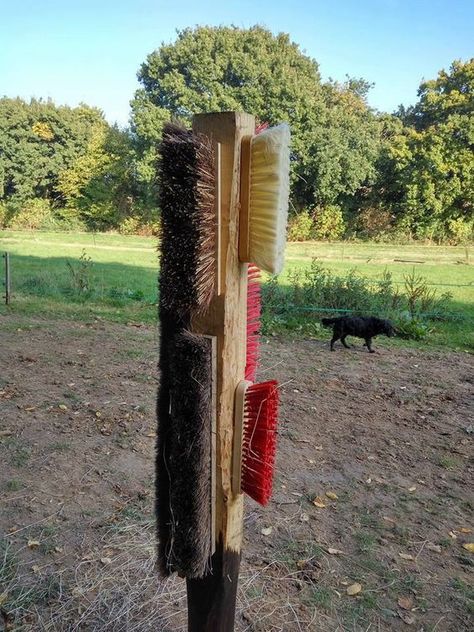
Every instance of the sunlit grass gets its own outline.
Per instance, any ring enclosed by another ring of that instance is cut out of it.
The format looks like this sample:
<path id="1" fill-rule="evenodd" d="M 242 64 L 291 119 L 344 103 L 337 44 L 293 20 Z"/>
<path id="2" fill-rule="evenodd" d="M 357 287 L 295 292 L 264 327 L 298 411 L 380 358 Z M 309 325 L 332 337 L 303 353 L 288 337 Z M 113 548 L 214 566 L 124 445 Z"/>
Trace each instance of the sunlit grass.
<path id="1" fill-rule="evenodd" d="M 153 323 L 156 319 L 157 283 L 159 258 L 156 238 L 110 234 L 0 231 L 0 250 L 10 252 L 13 299 L 9 311 L 18 314 L 86 320 L 96 317 L 117 322 L 140 322 Z M 362 276 L 375 279 L 387 270 L 392 274 L 393 281 L 403 289 L 404 277 L 414 269 L 428 281 L 439 294 L 449 292 L 453 297 L 452 309 L 471 320 L 474 313 L 474 253 L 468 248 L 461 246 L 437 246 L 418 244 L 403 245 L 343 242 L 339 243 L 306 242 L 288 244 L 285 268 L 280 278 L 281 285 L 289 285 L 292 273 L 309 269 L 314 258 L 334 273 L 342 275 L 355 268 Z M 429 340 L 430 344 L 460 348 L 468 347 L 466 326 L 455 323 L 439 323 Z M 86 276 L 87 291 L 78 291 L 71 268 Z M 81 270 L 80 258 L 83 253 L 92 262 Z M 0 315 L 8 308 L 1 304 Z"/>

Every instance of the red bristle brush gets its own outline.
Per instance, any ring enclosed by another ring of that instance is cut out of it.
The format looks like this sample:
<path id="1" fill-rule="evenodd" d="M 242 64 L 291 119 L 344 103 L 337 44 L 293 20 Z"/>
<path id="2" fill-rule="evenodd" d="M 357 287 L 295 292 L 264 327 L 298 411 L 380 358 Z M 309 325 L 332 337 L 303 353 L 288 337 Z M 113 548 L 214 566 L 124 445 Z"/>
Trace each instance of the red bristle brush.
<path id="1" fill-rule="evenodd" d="M 235 447 L 236 462 L 234 464 L 234 490 L 244 492 L 262 505 L 266 505 L 271 497 L 276 448 L 276 435 L 278 404 L 278 382 L 274 380 L 254 384 L 258 362 L 261 306 L 260 271 L 256 265 L 248 264 L 247 306 L 247 334 L 245 380 L 237 387 L 236 400 Z"/>
<path id="2" fill-rule="evenodd" d="M 266 505 L 271 497 L 276 449 L 276 433 L 279 396 L 277 380 L 271 380 L 266 382 L 253 384 L 248 381 L 242 381 L 237 388 L 236 396 L 235 419 L 234 450 L 235 459 L 233 469 L 233 482 L 235 493 L 244 492 L 262 505 Z"/>

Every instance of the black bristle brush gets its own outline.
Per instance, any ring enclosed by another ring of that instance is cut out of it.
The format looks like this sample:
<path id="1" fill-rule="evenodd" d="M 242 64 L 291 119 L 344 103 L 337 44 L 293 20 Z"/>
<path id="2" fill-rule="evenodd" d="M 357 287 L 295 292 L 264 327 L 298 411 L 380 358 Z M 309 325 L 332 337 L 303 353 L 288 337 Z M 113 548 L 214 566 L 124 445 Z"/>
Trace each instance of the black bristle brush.
<path id="1" fill-rule="evenodd" d="M 161 572 L 166 576 L 176 571 L 191 578 L 204 573 L 210 551 L 210 502 L 207 494 L 197 494 L 183 483 L 193 479 L 198 471 L 209 489 L 210 454 L 207 443 L 212 431 L 212 414 L 209 408 L 209 383 L 212 378 L 212 362 L 208 339 L 187 334 L 193 315 L 205 309 L 213 296 L 215 260 L 215 233 L 213 153 L 210 142 L 175 124 L 167 124 L 164 129 L 158 166 L 161 215 L 161 241 L 159 315 L 161 324 L 159 369 L 160 373 L 157 406 L 158 425 L 156 463 L 156 506 L 159 544 L 158 561 Z M 183 437 L 200 436 L 192 459 L 188 459 L 183 448 Z M 194 551 L 183 541 L 182 533 L 193 534 L 189 540 Z M 180 427 L 180 438 L 175 432 Z"/>
<path id="2" fill-rule="evenodd" d="M 213 294 L 215 277 L 215 244 L 216 222 L 214 210 L 214 199 L 215 181 L 212 146 L 207 139 L 175 124 L 167 124 L 164 129 L 160 152 L 159 177 L 161 220 L 160 301 L 160 305 L 187 323 L 193 312 L 202 311 L 208 306 Z"/>

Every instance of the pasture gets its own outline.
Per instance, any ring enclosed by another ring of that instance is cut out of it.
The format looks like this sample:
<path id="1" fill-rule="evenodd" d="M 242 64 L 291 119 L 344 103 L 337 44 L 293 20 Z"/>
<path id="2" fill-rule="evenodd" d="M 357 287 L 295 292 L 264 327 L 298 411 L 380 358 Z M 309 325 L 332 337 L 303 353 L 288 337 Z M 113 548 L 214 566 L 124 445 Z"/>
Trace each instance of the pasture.
<path id="1" fill-rule="evenodd" d="M 21 232 L 0 231 L 0 251 L 9 251 L 11 256 L 13 300 L 9 312 L 35 315 L 48 313 L 63 317 L 84 320 L 93 317 L 104 318 L 115 322 L 154 323 L 156 318 L 158 260 L 157 240 L 153 238 L 110 234 Z M 291 289 L 292 274 L 309 270 L 314 259 L 333 273 L 344 275 L 355 269 L 364 278 L 376 280 L 388 271 L 392 277 L 393 284 L 403 290 L 405 277 L 414 271 L 423 277 L 438 296 L 446 292 L 452 295 L 450 307 L 454 317 L 449 321 L 432 324 L 432 333 L 424 343 L 431 346 L 471 350 L 474 346 L 474 272 L 472 248 L 410 244 L 402 245 L 363 243 L 338 243 L 307 242 L 288 244 L 287 263 L 278 283 L 284 289 Z M 297 314 L 307 321 L 314 321 L 318 313 L 311 310 L 325 305 L 306 305 L 308 311 Z M 317 331 L 324 339 L 328 333 Z M 1 305 L 0 314 L 6 309 Z"/>

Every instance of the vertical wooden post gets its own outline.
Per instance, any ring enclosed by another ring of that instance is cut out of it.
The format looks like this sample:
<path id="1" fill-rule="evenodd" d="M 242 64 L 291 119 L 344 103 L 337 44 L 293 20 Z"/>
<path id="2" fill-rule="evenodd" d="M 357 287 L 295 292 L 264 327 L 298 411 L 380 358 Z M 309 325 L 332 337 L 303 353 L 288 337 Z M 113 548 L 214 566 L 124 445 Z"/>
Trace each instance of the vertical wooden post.
<path id="1" fill-rule="evenodd" d="M 5 282 L 4 280 L 5 288 L 5 304 L 10 304 L 11 294 L 10 270 L 10 264 L 9 253 L 5 252 L 3 256 L 5 260 Z"/>
<path id="2" fill-rule="evenodd" d="M 243 522 L 243 495 L 232 491 L 232 466 L 235 392 L 238 384 L 244 377 L 246 356 L 246 329 L 247 265 L 240 263 L 238 254 L 239 238 L 240 157 L 242 137 L 254 134 L 255 117 L 244 113 L 226 112 L 222 113 L 197 115 L 194 119 L 193 131 L 209 137 L 214 145 L 220 144 L 220 244 L 221 294 L 215 294 L 207 313 L 194 319 L 192 325 L 192 332 L 217 336 L 217 377 L 216 506 L 216 550 L 210 561 L 210 571 L 204 578 L 187 580 L 188 606 L 188 632 L 231 632 L 234 628 L 236 595 L 240 562 Z"/>

